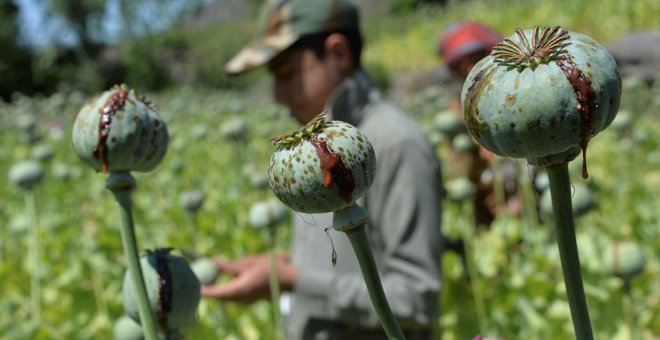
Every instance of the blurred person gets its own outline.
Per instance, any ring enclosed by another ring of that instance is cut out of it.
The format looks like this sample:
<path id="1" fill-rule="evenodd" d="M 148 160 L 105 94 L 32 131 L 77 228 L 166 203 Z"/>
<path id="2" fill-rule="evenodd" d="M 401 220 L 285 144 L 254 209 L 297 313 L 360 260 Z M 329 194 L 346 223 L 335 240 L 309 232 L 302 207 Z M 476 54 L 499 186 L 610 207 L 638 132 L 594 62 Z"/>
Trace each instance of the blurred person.
<path id="1" fill-rule="evenodd" d="M 359 15 L 356 6 L 348 0 L 287 0 L 264 2 L 258 32 L 255 38 L 225 65 L 229 74 L 240 74 L 266 64 L 273 79 L 274 100 L 289 109 L 293 117 L 303 124 L 308 122 L 323 110 L 327 111 L 331 120 L 341 120 L 360 128 L 373 145 L 377 161 L 376 177 L 366 197 L 357 202 L 369 212 L 367 231 L 385 292 L 392 310 L 408 339 L 430 339 L 439 313 L 439 294 L 442 282 L 440 257 L 442 250 L 440 231 L 443 192 L 439 162 L 432 147 L 418 126 L 397 107 L 385 100 L 361 64 L 363 40 L 359 25 Z M 292 251 L 278 256 L 277 271 L 280 286 L 285 292 L 283 311 L 287 339 L 382 339 L 386 338 L 368 295 L 362 274 L 348 239 L 340 233 L 331 233 L 332 244 L 323 230 L 332 223 L 332 214 L 304 214 L 294 213 Z M 233 260 L 216 259 L 217 267 L 232 279 L 228 282 L 202 288 L 203 297 L 246 303 L 269 298 L 269 254 L 261 254 Z M 336 267 L 330 262 L 334 246 L 337 256 Z"/>
<path id="2" fill-rule="evenodd" d="M 499 171 L 502 177 L 503 207 L 508 212 L 518 216 L 521 210 L 521 201 L 517 194 L 517 181 L 519 170 L 515 160 L 507 159 L 501 159 L 495 164 L 494 154 L 480 146 L 464 156 L 457 158 L 465 172 L 465 176 L 469 178 L 477 188 L 474 199 L 474 217 L 476 226 L 489 226 L 495 218 L 498 210 L 495 188 L 495 170 Z M 461 84 L 450 103 L 448 109 L 454 111 L 463 118 L 460 97 L 460 91 L 466 78 L 476 63 L 491 53 L 492 48 L 503 40 L 502 36 L 490 27 L 474 22 L 457 22 L 447 27 L 441 34 L 438 45 L 438 55 L 452 75 Z"/>
<path id="3" fill-rule="evenodd" d="M 502 36 L 491 28 L 481 24 L 473 22 L 458 22 L 448 26 L 442 32 L 438 44 L 438 56 L 447 69 L 450 76 L 460 83 L 460 87 L 458 90 L 458 98 L 452 102 L 452 108 L 462 112 L 460 104 L 460 91 L 464 82 L 474 65 L 482 59 L 490 54 L 493 47 L 503 40 Z"/>

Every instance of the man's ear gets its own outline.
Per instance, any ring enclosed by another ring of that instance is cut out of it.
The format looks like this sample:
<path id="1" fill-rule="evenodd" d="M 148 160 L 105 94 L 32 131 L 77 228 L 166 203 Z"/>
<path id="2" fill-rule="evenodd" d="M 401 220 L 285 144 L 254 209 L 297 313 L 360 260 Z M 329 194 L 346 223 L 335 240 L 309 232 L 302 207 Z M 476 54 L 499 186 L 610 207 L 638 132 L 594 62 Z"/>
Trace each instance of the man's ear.
<path id="1" fill-rule="evenodd" d="M 355 65 L 354 66 L 352 55 L 347 38 L 343 35 L 338 33 L 332 33 L 325 39 L 326 58 L 331 58 L 337 63 L 338 67 L 342 73 L 350 73 L 354 69 Z"/>

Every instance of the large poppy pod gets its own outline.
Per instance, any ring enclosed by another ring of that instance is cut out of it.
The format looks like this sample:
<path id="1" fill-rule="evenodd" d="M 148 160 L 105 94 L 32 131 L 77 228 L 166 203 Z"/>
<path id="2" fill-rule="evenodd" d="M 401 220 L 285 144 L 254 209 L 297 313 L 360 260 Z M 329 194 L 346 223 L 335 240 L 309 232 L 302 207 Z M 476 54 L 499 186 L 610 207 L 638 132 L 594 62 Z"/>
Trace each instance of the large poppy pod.
<path id="1" fill-rule="evenodd" d="M 517 29 L 515 34 L 507 38 L 493 49 L 492 53 L 474 66 L 466 80 L 461 95 L 466 125 L 471 135 L 483 146 L 497 155 L 518 158 L 527 158 L 531 164 L 545 166 L 567 162 L 573 159 L 582 151 L 584 158 L 583 177 L 587 177 L 586 164 L 586 152 L 588 141 L 612 122 L 618 110 L 621 91 L 621 79 L 614 59 L 603 46 L 589 37 L 579 33 L 569 32 L 555 26 L 542 29 L 536 28 L 524 30 Z"/>

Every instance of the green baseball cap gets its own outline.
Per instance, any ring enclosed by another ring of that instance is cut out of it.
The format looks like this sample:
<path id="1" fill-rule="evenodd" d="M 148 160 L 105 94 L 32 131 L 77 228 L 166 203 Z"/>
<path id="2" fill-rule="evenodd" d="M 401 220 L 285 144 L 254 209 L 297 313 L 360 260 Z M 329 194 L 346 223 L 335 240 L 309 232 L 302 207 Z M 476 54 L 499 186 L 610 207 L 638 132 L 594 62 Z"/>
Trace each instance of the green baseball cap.
<path id="1" fill-rule="evenodd" d="M 225 65 L 225 71 L 229 74 L 238 74 L 248 71 L 265 64 L 292 45 L 303 35 L 330 31 L 348 28 L 359 28 L 359 16 L 357 7 L 351 0 L 265 0 L 261 8 L 258 20 L 258 28 L 257 33 L 250 43 L 241 50 Z"/>

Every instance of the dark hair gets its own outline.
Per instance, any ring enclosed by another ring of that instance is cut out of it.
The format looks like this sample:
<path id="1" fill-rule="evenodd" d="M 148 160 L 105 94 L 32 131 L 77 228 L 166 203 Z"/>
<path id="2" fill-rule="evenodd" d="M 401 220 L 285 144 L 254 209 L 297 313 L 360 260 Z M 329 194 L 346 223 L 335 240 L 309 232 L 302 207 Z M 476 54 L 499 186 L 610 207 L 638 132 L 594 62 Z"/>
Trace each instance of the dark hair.
<path id="1" fill-rule="evenodd" d="M 326 58 L 325 41 L 330 34 L 338 33 L 344 35 L 347 39 L 354 63 L 359 66 L 361 62 L 361 55 L 364 42 L 362 35 L 358 28 L 349 28 L 347 29 L 342 29 L 331 31 L 303 35 L 292 45 L 285 50 L 289 51 L 299 49 L 305 49 L 310 50 L 320 59 Z"/>

